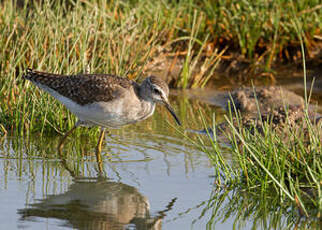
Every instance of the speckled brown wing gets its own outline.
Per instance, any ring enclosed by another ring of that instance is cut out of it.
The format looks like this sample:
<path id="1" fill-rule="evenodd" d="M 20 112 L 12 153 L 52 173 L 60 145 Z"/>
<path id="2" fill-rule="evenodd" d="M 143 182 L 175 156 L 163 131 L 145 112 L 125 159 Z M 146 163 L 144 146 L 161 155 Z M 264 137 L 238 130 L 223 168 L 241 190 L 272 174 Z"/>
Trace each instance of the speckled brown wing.
<path id="1" fill-rule="evenodd" d="M 63 96 L 67 97 L 81 105 L 89 104 L 94 102 L 103 101 L 107 102 L 112 100 L 121 95 L 127 89 L 131 87 L 137 88 L 136 83 L 128 79 L 112 75 L 106 74 L 88 74 L 66 75 L 61 75 L 42 72 L 37 71 L 28 69 L 25 75 L 23 75 L 24 78 L 33 82 L 37 85 L 44 86 L 54 90 Z"/>

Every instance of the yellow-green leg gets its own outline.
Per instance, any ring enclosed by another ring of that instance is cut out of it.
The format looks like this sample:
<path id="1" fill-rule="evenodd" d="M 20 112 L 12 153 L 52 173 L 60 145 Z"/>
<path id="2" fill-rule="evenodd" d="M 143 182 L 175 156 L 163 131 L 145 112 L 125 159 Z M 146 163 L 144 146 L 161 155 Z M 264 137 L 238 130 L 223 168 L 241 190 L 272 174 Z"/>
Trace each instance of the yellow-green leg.
<path id="1" fill-rule="evenodd" d="M 96 148 L 96 151 L 100 153 L 101 153 L 103 140 L 104 140 L 105 130 L 104 128 L 101 128 L 100 135 Z"/>
<path id="2" fill-rule="evenodd" d="M 102 173 L 103 171 L 102 158 L 101 156 L 102 144 L 104 140 L 105 130 L 104 128 L 101 128 L 100 136 L 97 144 L 96 151 L 96 156 L 99 172 Z"/>

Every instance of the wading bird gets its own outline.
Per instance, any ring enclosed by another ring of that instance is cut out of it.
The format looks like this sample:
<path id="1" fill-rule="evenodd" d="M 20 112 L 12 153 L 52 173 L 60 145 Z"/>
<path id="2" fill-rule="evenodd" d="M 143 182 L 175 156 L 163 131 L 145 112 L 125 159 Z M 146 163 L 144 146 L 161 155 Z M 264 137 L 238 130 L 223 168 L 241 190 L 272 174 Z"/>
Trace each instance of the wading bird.
<path id="1" fill-rule="evenodd" d="M 174 118 L 178 125 L 182 125 L 168 101 L 169 91 L 168 85 L 162 80 L 154 76 L 148 77 L 140 84 L 128 79 L 108 74 L 88 74 L 62 75 L 43 72 L 27 69 L 23 77 L 50 94 L 63 104 L 74 114 L 79 118 L 75 126 L 63 136 L 58 146 L 59 151 L 61 151 L 65 140 L 70 133 L 79 126 L 101 126 L 100 136 L 97 145 L 96 152 L 100 154 L 104 135 L 105 128 L 117 128 L 143 120 L 151 116 L 154 112 L 156 104 L 161 104 L 165 106 Z"/>

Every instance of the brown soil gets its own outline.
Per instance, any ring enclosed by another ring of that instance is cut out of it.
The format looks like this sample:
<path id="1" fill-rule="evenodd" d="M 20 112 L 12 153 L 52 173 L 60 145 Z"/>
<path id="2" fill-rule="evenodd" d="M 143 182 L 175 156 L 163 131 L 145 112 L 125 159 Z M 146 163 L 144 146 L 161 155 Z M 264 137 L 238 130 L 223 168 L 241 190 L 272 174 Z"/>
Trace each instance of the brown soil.
<path id="1" fill-rule="evenodd" d="M 307 123 L 304 121 L 305 113 L 305 104 L 303 98 L 292 92 L 281 87 L 272 87 L 248 88 L 244 88 L 238 89 L 224 96 L 225 108 L 228 112 L 229 106 L 234 116 L 236 113 L 241 114 L 241 119 L 233 118 L 234 127 L 238 128 L 240 125 L 249 129 L 253 132 L 258 131 L 259 133 L 263 133 L 263 127 L 264 123 L 269 124 L 272 128 L 281 132 L 288 129 L 289 127 L 294 128 L 294 131 L 304 133 L 307 127 Z M 316 108 L 310 104 L 308 116 L 312 123 L 318 127 L 322 122 L 321 115 L 316 112 Z M 228 122 L 223 122 L 217 126 L 217 131 L 218 135 L 231 132 Z M 193 131 L 198 133 L 207 134 L 206 130 L 200 131 Z M 207 130 L 212 134 L 212 129 Z"/>

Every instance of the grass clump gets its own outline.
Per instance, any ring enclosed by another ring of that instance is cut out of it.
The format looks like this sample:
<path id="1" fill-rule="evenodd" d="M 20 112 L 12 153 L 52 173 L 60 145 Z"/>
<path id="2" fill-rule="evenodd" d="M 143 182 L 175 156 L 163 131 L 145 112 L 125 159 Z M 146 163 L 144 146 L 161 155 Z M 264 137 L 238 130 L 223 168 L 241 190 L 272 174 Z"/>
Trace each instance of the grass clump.
<path id="1" fill-rule="evenodd" d="M 305 32 L 305 44 L 309 51 L 312 46 L 316 45 L 315 36 L 319 35 L 321 26 L 321 5 L 318 0 L 290 1 L 285 0 L 273 1 L 255 0 L 257 1 L 239 1 L 235 0 L 227 1 L 217 1 L 205 0 L 200 8 L 204 9 L 208 19 L 206 28 L 219 43 L 222 40 L 224 44 L 232 44 L 240 50 L 240 53 L 250 58 L 263 55 L 271 58 L 277 55 L 279 58 L 292 59 L 296 52 L 300 50 L 300 43 L 297 36 L 297 32 L 292 25 L 292 21 L 296 18 L 300 21 Z M 269 62 L 273 61 L 268 59 Z"/>
<path id="2" fill-rule="evenodd" d="M 214 132 L 210 138 L 212 149 L 206 148 L 202 141 L 198 146 L 206 152 L 214 166 L 215 172 L 215 191 L 206 209 L 213 209 L 214 214 L 211 225 L 230 216 L 236 216 L 236 225 L 242 225 L 246 221 L 255 220 L 266 227 L 282 229 L 286 227 L 283 222 L 287 219 L 287 227 L 293 228 L 299 225 L 307 227 L 318 226 L 322 219 L 322 153 L 322 147 L 321 142 L 322 138 L 321 127 L 314 124 L 307 118 L 303 117 L 303 125 L 295 127 L 287 124 L 283 129 L 274 129 L 269 120 L 262 123 L 259 130 L 258 126 L 250 127 L 245 127 L 237 120 L 231 116 L 226 118 L 229 128 L 225 133 L 227 142 L 219 142 L 219 136 Z M 228 205 L 222 203 L 225 198 L 231 201 Z M 228 161 L 226 153 L 231 155 Z M 215 125 L 212 130 L 217 130 Z"/>

